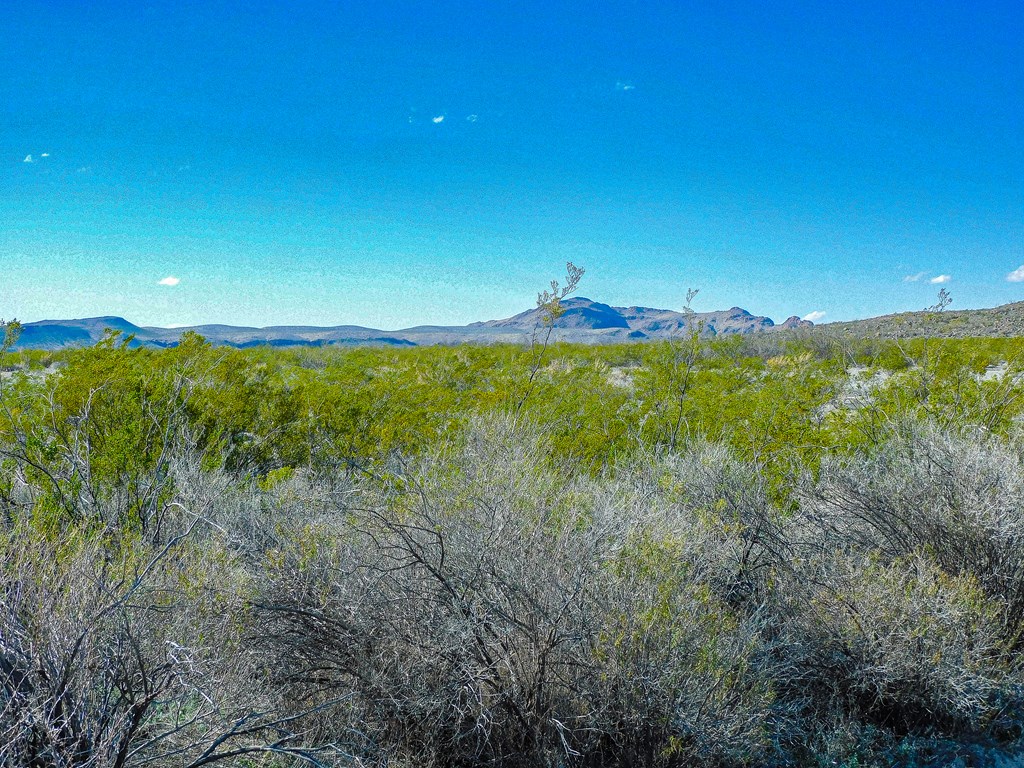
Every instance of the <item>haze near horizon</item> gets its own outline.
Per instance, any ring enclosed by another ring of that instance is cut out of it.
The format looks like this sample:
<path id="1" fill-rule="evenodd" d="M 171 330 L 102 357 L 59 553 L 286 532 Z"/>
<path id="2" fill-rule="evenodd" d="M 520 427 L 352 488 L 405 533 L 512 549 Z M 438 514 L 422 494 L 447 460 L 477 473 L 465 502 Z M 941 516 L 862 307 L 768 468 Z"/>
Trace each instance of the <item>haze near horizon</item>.
<path id="1" fill-rule="evenodd" d="M 760 9 L 726 2 L 698 8 L 674 3 L 519 3 L 347 4 L 312 2 L 279 8 L 267 3 L 125 4 L 21 1 L 6 10 L 0 32 L 0 316 L 40 319 L 120 315 L 139 325 L 358 325 L 393 328 L 494 319 L 520 313 L 569 259 L 587 269 L 581 294 L 611 305 L 681 308 L 688 288 L 699 288 L 698 311 L 739 306 L 778 319 L 796 315 L 826 322 L 922 308 L 945 286 L 959 308 L 991 306 L 1024 299 L 1024 53 L 1019 43 L 1024 7 L 1017 3 L 858 5 L 783 3 Z"/>

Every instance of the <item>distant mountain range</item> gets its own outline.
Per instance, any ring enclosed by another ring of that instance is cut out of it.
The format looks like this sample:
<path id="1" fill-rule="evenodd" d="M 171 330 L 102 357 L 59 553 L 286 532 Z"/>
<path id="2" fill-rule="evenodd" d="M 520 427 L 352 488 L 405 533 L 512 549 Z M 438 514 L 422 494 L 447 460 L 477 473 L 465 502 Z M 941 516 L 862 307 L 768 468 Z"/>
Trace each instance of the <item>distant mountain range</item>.
<path id="1" fill-rule="evenodd" d="M 72 320 L 49 320 L 25 324 L 17 348 L 50 349 L 90 345 L 101 339 L 107 328 L 134 336 L 132 344 L 153 347 L 174 347 L 183 333 L 192 330 L 215 344 L 241 348 L 264 345 L 283 347 L 377 345 L 412 346 L 437 344 L 523 342 L 538 326 L 542 317 L 536 308 L 505 319 L 473 323 L 465 326 L 419 326 L 390 332 L 358 326 L 315 327 L 311 326 L 275 326 L 259 328 L 218 325 L 203 325 L 179 328 L 139 327 L 120 317 L 102 317 Z M 672 310 L 633 306 L 616 307 L 580 297 L 563 300 L 565 312 L 555 323 L 552 339 L 560 341 L 595 343 L 665 339 L 684 333 L 690 322 L 699 322 L 707 335 L 744 334 L 810 328 L 815 324 L 794 316 L 779 324 L 767 317 L 756 316 L 739 307 L 720 311 L 688 314 Z M 901 313 L 862 320 L 818 326 L 826 332 L 878 338 L 998 336 L 1024 336 L 1024 301 L 989 309 Z"/>
<path id="2" fill-rule="evenodd" d="M 87 346 L 100 340 L 108 328 L 134 337 L 131 344 L 152 347 L 173 347 L 185 331 L 194 331 L 213 343 L 241 348 L 260 345 L 279 346 L 321 346 L 372 345 L 412 346 L 437 344 L 517 342 L 524 340 L 538 327 L 541 317 L 539 309 L 531 309 L 507 319 L 473 323 L 465 326 L 420 326 L 394 331 L 387 331 L 357 326 L 314 327 L 310 326 L 275 326 L 260 328 L 213 325 L 167 328 L 137 326 L 122 318 L 113 316 L 68 320 L 47 320 L 25 324 L 17 348 L 50 349 L 72 346 Z M 642 307 L 613 307 L 587 298 L 575 297 L 562 301 L 566 312 L 555 322 L 552 338 L 556 340 L 590 343 L 668 338 L 684 332 L 690 322 L 701 323 L 705 333 L 715 335 L 758 332 L 812 326 L 810 322 L 793 317 L 778 325 L 768 317 L 754 315 L 738 307 L 723 311 L 688 314 L 671 310 Z"/>

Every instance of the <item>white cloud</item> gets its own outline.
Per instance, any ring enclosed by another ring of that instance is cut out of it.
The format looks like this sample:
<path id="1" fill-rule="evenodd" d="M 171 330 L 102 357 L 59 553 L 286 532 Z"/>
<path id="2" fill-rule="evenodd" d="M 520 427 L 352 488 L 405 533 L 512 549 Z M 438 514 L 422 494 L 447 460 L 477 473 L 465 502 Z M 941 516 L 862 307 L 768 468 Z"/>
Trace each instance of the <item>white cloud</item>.
<path id="1" fill-rule="evenodd" d="M 617 81 L 616 86 L 617 90 L 624 91 L 630 91 L 635 89 L 635 85 L 629 82 L 621 81 Z"/>
<path id="2" fill-rule="evenodd" d="M 816 322 L 824 318 L 828 314 L 824 311 L 817 310 L 809 313 L 801 319 L 812 322 Z"/>
<path id="3" fill-rule="evenodd" d="M 926 276 L 926 272 L 922 271 L 912 275 L 908 275 L 903 278 L 903 282 L 908 283 L 913 282 L 917 282 Z"/>
<path id="4" fill-rule="evenodd" d="M 443 122 L 445 118 L 445 115 L 441 114 L 443 115 L 436 116 L 432 118 L 432 122 L 435 124 L 439 124 Z"/>
<path id="5" fill-rule="evenodd" d="M 45 152 L 40 155 L 42 158 L 46 158 L 50 156 L 50 154 L 46 152 Z"/>
<path id="6" fill-rule="evenodd" d="M 929 280 L 930 284 L 942 284 L 950 282 L 952 276 L 945 274 L 941 274 Z"/>
<path id="7" fill-rule="evenodd" d="M 173 276 L 167 276 L 158 281 L 158 284 L 164 286 L 171 286 L 169 287 L 177 286 L 180 282 L 180 278 Z"/>
<path id="8" fill-rule="evenodd" d="M 474 114 L 471 114 L 466 117 L 467 122 L 476 122 L 478 119 L 478 115 Z"/>
<path id="9" fill-rule="evenodd" d="M 1022 265 L 1015 270 L 1011 272 L 1006 276 L 1006 280 L 1010 282 L 1024 282 L 1024 265 Z"/>
<path id="10" fill-rule="evenodd" d="M 32 163 L 33 161 L 33 156 L 30 154 L 24 158 L 23 162 L 26 163 Z"/>

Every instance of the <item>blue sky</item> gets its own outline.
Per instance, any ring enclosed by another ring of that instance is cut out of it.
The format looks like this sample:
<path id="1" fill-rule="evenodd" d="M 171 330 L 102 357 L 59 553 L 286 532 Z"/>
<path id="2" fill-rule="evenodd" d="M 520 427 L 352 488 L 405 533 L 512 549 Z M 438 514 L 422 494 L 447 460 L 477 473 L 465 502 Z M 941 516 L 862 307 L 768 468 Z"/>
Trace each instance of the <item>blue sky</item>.
<path id="1" fill-rule="evenodd" d="M 941 278 L 959 308 L 1024 300 L 1024 283 L 1006 279 L 1024 263 L 1024 4 L 1013 3 L 892 3 L 472 2 L 31 2 L 11 0 L 0 12 L 0 316 L 29 320 L 116 314 L 141 324 L 363 324 L 386 328 L 498 318 L 525 309 L 568 259 L 587 268 L 580 294 L 610 303 L 680 308 L 688 287 L 700 288 L 697 310 L 738 306 L 777 318 L 823 311 L 826 322 L 932 305 Z"/>

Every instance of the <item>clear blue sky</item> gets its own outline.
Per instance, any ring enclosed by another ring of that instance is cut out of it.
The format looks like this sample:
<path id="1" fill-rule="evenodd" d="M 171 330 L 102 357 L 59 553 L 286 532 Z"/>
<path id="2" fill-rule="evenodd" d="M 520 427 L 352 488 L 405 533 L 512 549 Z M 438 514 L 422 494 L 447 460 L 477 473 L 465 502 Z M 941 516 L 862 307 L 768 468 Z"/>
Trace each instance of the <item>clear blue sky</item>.
<path id="1" fill-rule="evenodd" d="M 363 324 L 391 329 L 425 322 L 460 323 L 509 315 L 530 305 L 568 258 L 588 269 L 580 293 L 608 303 L 680 308 L 688 287 L 700 288 L 699 311 L 739 306 L 777 318 L 820 311 L 837 320 L 929 306 L 944 275 L 956 307 L 979 307 L 1024 299 L 1024 283 L 1006 279 L 1024 260 L 1024 3 L 854 3 L 516 2 L 38 2 L 11 0 L 0 9 L 0 316 L 31 320 L 116 314 L 141 324 Z"/>

